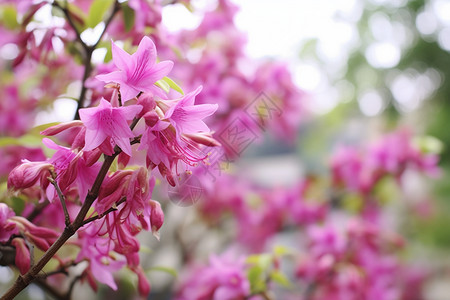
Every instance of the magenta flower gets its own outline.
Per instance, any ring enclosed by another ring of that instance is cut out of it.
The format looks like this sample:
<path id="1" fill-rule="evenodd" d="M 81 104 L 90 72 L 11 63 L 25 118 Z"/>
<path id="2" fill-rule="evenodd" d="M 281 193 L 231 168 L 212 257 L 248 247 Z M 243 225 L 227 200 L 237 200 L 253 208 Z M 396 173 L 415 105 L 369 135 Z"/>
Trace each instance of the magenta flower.
<path id="1" fill-rule="evenodd" d="M 111 138 L 113 142 L 121 148 L 127 155 L 131 156 L 131 151 L 130 138 L 134 137 L 134 136 L 126 120 L 132 120 L 142 109 L 142 105 L 132 105 L 124 107 L 112 107 L 110 103 L 104 99 L 102 99 L 98 107 L 81 109 L 79 110 L 81 120 L 85 124 L 86 130 L 84 151 L 89 151 L 101 145 L 107 138 Z"/>
<path id="2" fill-rule="evenodd" d="M 115 82 L 120 84 L 120 90 L 122 99 L 126 101 L 133 98 L 140 92 L 153 92 L 158 93 L 157 87 L 153 84 L 167 75 L 171 70 L 173 66 L 173 62 L 167 60 L 156 64 L 156 59 L 157 53 L 156 48 L 152 40 L 148 37 L 144 37 L 141 41 L 136 52 L 132 56 L 117 46 L 112 41 L 112 48 L 113 62 L 119 70 L 106 74 L 96 75 L 97 79 L 104 82 Z"/>
<path id="3" fill-rule="evenodd" d="M 16 227 L 16 224 L 10 220 L 9 219 L 14 216 L 15 216 L 15 214 L 12 209 L 8 207 L 5 203 L 0 203 L 0 228 L 3 228 L 0 232 L 0 242 L 7 242 L 14 233 L 15 235 L 18 231 Z"/>
<path id="4" fill-rule="evenodd" d="M 195 97 L 201 92 L 202 88 L 201 86 L 194 91 L 185 95 L 175 104 L 168 109 L 165 114 L 165 118 L 176 128 L 177 134 L 186 133 L 208 132 L 210 131 L 207 125 L 201 120 L 213 114 L 217 110 L 218 106 L 217 104 L 206 104 L 194 105 Z"/>

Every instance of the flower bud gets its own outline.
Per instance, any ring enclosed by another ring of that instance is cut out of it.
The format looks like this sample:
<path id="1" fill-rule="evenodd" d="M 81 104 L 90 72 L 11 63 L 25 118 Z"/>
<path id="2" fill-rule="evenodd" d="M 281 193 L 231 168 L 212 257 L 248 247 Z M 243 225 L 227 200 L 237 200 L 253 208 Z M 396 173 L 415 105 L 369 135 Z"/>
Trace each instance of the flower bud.
<path id="1" fill-rule="evenodd" d="M 135 270 L 135 271 L 138 277 L 138 288 L 139 294 L 143 297 L 147 297 L 150 292 L 151 286 L 150 288 L 150 284 L 143 271 L 141 267 L 140 267 Z"/>
<path id="2" fill-rule="evenodd" d="M 12 170 L 8 178 L 8 188 L 15 190 L 23 189 L 28 188 L 32 186 L 41 178 L 47 175 L 49 170 L 53 168 L 51 164 L 44 162 L 31 162 L 23 159 L 23 163 Z"/>
<path id="3" fill-rule="evenodd" d="M 41 135 L 50 136 L 52 136 L 62 132 L 68 129 L 76 127 L 80 127 L 83 126 L 83 122 L 78 120 L 73 121 L 61 123 L 54 126 L 52 126 L 42 131 L 41 130 Z"/>
<path id="4" fill-rule="evenodd" d="M 195 142 L 203 145 L 211 147 L 216 146 L 221 146 L 221 144 L 216 140 L 212 137 L 211 133 L 201 132 L 197 132 L 199 133 L 183 133 L 183 136 L 190 139 Z"/>
<path id="5" fill-rule="evenodd" d="M 155 237 L 159 240 L 159 230 L 162 226 L 164 222 L 164 214 L 161 208 L 161 206 L 159 202 L 152 200 L 150 200 L 151 211 L 151 215 L 150 217 L 152 232 Z"/>
<path id="6" fill-rule="evenodd" d="M 12 245 L 16 247 L 16 251 L 15 264 L 18 268 L 20 272 L 22 275 L 24 274 L 29 270 L 30 266 L 30 253 L 28 248 L 25 243 L 25 241 L 21 238 L 14 238 L 12 241 Z"/>

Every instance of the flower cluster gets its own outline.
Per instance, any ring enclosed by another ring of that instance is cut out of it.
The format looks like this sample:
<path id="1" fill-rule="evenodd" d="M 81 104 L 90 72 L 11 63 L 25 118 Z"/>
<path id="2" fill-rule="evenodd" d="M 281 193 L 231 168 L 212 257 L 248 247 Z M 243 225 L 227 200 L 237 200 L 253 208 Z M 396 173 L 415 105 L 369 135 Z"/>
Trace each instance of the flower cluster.
<path id="1" fill-rule="evenodd" d="M 190 93 L 172 99 L 155 83 L 165 77 L 171 70 L 173 63 L 168 61 L 156 63 L 156 47 L 148 37 L 144 37 L 135 53 L 130 55 L 112 42 L 113 61 L 118 70 L 96 77 L 114 89 L 109 100 L 101 99 L 97 107 L 79 109 L 80 120 L 56 125 L 45 129 L 41 134 L 49 136 L 70 136 L 71 147 L 64 147 L 47 138 L 42 142 L 55 153 L 45 161 L 25 161 L 10 172 L 7 184 L 11 190 L 27 193 L 38 192 L 40 202 L 60 206 L 60 199 L 67 212 L 66 226 L 75 221 L 74 214 L 81 212 L 88 201 L 92 202 L 94 210 L 81 225 L 74 244 L 79 246 L 80 250 L 75 262 L 88 261 L 89 265 L 83 274 L 116 289 L 112 273 L 126 265 L 138 275 L 140 293 L 148 294 L 150 287 L 139 263 L 139 242 L 135 236 L 142 230 L 151 231 L 157 238 L 165 217 L 159 203 L 151 198 L 157 175 L 152 170 L 156 168 L 169 184 L 175 185 L 178 175 L 208 158 L 202 151 L 203 145 L 217 145 L 203 119 L 213 114 L 218 106 L 209 104 L 195 105 L 195 97 L 201 92 L 201 87 Z M 28 230 L 21 239 L 12 239 L 13 246 L 26 252 L 24 241 L 32 242 L 44 251 L 43 245 L 49 245 L 33 237 L 37 232 Z M 119 156 L 119 166 L 117 170 L 104 173 L 105 160 Z M 10 235 L 1 240 L 6 241 L 17 231 L 10 221 L 10 212 L 6 211 L 4 221 Z M 139 163 L 138 154 L 142 153 L 146 158 Z M 91 191 L 99 183 L 98 194 Z M 61 206 L 58 217 L 64 219 Z M 23 274 L 28 267 L 20 265 Z M 91 286 L 96 289 L 95 281 L 90 280 Z M 139 167 L 132 167 L 131 161 Z M 58 235 L 52 231 L 52 238 Z"/>

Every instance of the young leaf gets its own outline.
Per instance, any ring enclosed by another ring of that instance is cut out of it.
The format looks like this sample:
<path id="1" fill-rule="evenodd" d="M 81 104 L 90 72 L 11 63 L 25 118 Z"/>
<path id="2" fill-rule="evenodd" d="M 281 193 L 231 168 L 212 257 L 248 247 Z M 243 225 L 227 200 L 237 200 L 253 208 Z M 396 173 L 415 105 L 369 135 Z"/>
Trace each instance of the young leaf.
<path id="1" fill-rule="evenodd" d="M 91 5 L 88 16 L 86 20 L 86 25 L 91 28 L 93 28 L 99 23 L 103 20 L 104 15 L 106 12 L 111 6 L 114 0 L 94 0 L 92 4 Z"/>
<path id="2" fill-rule="evenodd" d="M 291 283 L 285 274 L 277 270 L 278 271 L 274 271 L 270 274 L 270 278 L 275 282 L 284 287 L 288 287 L 292 284 Z"/>
<path id="3" fill-rule="evenodd" d="M 250 268 L 247 272 L 247 277 L 249 281 L 252 294 L 256 294 L 266 290 L 266 283 L 264 279 L 264 269 L 257 265 Z"/>
<path id="4" fill-rule="evenodd" d="M 170 89 L 170 88 L 169 84 L 162 80 L 158 80 L 155 84 L 156 85 L 162 89 L 167 93 L 169 93 Z"/>
<path id="5" fill-rule="evenodd" d="M 124 4 L 122 4 L 122 11 L 123 19 L 125 27 L 125 31 L 128 32 L 132 29 L 135 21 L 135 15 L 134 10 L 129 7 L 128 5 Z"/>
<path id="6" fill-rule="evenodd" d="M 183 95 L 184 95 L 184 93 L 180 86 L 174 82 L 171 78 L 167 77 L 164 77 L 162 80 L 166 82 L 170 87 L 171 88 L 176 91 Z"/>
<path id="7" fill-rule="evenodd" d="M 176 278 L 177 278 L 178 275 L 176 270 L 172 268 L 160 266 L 156 266 L 151 268 L 147 270 L 150 271 L 161 271 L 169 274 Z"/>

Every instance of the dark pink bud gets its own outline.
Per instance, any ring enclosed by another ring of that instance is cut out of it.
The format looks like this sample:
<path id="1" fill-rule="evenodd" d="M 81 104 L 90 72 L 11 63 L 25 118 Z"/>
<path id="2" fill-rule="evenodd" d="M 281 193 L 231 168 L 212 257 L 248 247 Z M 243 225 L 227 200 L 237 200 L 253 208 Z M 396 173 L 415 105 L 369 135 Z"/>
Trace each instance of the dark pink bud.
<path id="1" fill-rule="evenodd" d="M 120 168 L 125 168 L 128 164 L 130 160 L 131 157 L 125 153 L 123 152 L 121 152 L 118 157 L 118 161 Z"/>
<path id="2" fill-rule="evenodd" d="M 21 238 L 14 238 L 12 241 L 12 245 L 16 247 L 16 252 L 15 263 L 19 270 L 22 275 L 26 273 L 29 270 L 30 266 L 30 253 L 28 248 L 25 243 L 25 241 Z"/>
<path id="3" fill-rule="evenodd" d="M 221 146 L 221 144 L 216 140 L 212 137 L 211 133 L 201 132 L 197 132 L 199 133 L 183 133 L 183 137 L 184 136 L 188 138 L 197 143 L 207 146 L 211 147 L 216 146 Z"/>
<path id="4" fill-rule="evenodd" d="M 150 284 L 143 271 L 141 267 L 138 267 L 137 271 L 136 269 L 135 271 L 138 277 L 138 288 L 139 294 L 143 297 L 147 297 L 150 292 L 151 289 Z"/>
<path id="5" fill-rule="evenodd" d="M 152 127 L 161 119 L 155 111 L 149 111 L 143 116 L 145 120 L 146 125 L 150 127 Z"/>
<path id="6" fill-rule="evenodd" d="M 40 178 L 47 175 L 51 175 L 47 172 L 54 167 L 50 164 L 45 162 L 32 162 L 24 160 L 22 164 L 13 169 L 9 175 L 8 180 L 8 188 L 15 190 L 24 189 L 33 186 Z"/>
<path id="7" fill-rule="evenodd" d="M 156 106 L 156 103 L 152 94 L 150 93 L 143 93 L 138 99 L 137 105 L 138 104 L 143 106 L 143 107 L 142 111 L 137 115 L 138 118 L 142 117 L 145 112 L 148 112 L 153 111 Z"/>
<path id="8" fill-rule="evenodd" d="M 98 148 L 91 151 L 83 152 L 83 156 L 85 161 L 86 166 L 89 167 L 96 163 L 99 159 L 102 154 L 102 152 Z"/>
<path id="9" fill-rule="evenodd" d="M 159 230 L 162 226 L 164 222 L 164 214 L 161 207 L 160 203 L 156 201 L 152 200 L 150 200 L 151 211 L 151 215 L 150 217 L 152 232 L 155 237 L 159 240 Z"/>
<path id="10" fill-rule="evenodd" d="M 83 122 L 78 120 L 74 121 L 61 123 L 57 125 L 50 127 L 46 129 L 41 132 L 41 135 L 50 136 L 52 136 L 62 132 L 66 130 L 71 128 L 83 126 Z"/>
<path id="11" fill-rule="evenodd" d="M 31 240 L 34 245 L 37 245 L 35 246 L 43 251 L 47 251 L 50 246 L 48 242 L 44 239 L 36 236 L 31 235 L 29 232 L 26 232 L 25 235 L 29 240 Z"/>

